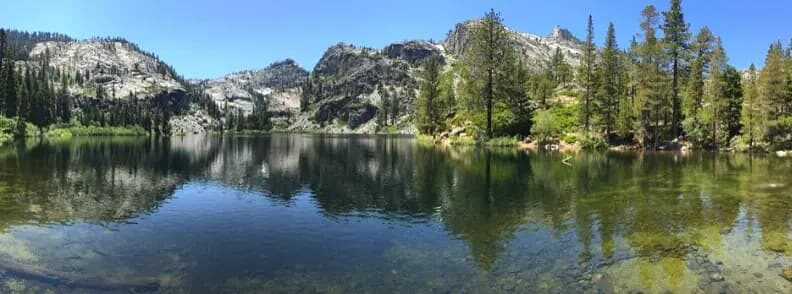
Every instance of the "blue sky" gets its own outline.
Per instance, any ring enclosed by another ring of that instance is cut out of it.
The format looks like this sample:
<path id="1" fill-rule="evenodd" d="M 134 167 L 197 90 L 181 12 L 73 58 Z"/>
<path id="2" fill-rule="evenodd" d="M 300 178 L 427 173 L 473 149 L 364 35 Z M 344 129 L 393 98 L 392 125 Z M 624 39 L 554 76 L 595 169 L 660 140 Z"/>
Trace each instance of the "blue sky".
<path id="1" fill-rule="evenodd" d="M 500 11 L 507 25 L 519 31 L 545 35 L 556 25 L 570 29 L 578 38 L 583 38 L 587 14 L 593 14 L 597 43 L 601 45 L 609 21 L 614 22 L 620 46 L 624 46 L 639 29 L 640 11 L 646 4 L 653 4 L 663 11 L 668 7 L 668 1 L 619 0 L 615 1 L 576 0 L 536 1 L 403 0 L 387 1 L 230 0 L 221 1 L 185 0 L 168 1 L 162 0 L 0 0 L 0 26 L 32 31 L 49 31 L 65 33 L 77 38 L 87 38 L 95 36 L 120 36 L 139 44 L 145 50 L 154 52 L 188 78 L 209 78 L 244 69 L 261 68 L 272 62 L 289 57 L 310 70 L 327 47 L 341 41 L 363 46 L 380 48 L 394 41 L 410 39 L 430 39 L 441 40 L 456 23 L 480 16 L 491 7 Z M 761 64 L 770 42 L 780 39 L 787 46 L 792 35 L 792 4 L 788 0 L 750 1 L 687 0 L 682 2 L 686 18 L 694 32 L 705 24 L 722 37 L 731 63 L 742 69 L 753 63 Z"/>

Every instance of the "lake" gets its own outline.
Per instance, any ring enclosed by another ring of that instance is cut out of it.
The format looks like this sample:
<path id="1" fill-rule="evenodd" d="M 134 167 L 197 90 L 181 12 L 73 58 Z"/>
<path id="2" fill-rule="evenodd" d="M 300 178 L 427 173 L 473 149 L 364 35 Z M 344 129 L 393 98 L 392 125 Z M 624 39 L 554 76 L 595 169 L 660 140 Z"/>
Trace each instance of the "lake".
<path id="1" fill-rule="evenodd" d="M 0 292 L 113 293 L 241 293 L 282 292 L 365 293 L 504 292 L 535 293 L 724 292 L 792 293 L 792 284 L 781 275 L 792 263 L 792 160 L 776 157 L 705 153 L 577 153 L 565 164 L 566 155 L 495 149 L 427 146 L 407 137 L 306 135 L 274 135 L 248 138 L 194 137 L 161 139 L 139 138 L 83 138 L 39 143 L 27 142 L 0 147 Z"/>

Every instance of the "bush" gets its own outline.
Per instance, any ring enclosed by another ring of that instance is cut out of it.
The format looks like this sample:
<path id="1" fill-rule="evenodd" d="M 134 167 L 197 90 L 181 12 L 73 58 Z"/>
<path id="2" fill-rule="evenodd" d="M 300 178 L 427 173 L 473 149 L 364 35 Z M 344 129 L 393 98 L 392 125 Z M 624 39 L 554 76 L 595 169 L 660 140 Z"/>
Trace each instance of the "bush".
<path id="1" fill-rule="evenodd" d="M 582 149 L 594 150 L 595 149 L 603 149 L 608 147 L 607 143 L 601 136 L 589 134 L 585 134 L 580 137 L 578 141 Z"/>
<path id="2" fill-rule="evenodd" d="M 73 136 L 144 136 L 148 134 L 148 132 L 140 126 L 108 126 L 104 127 L 91 125 L 89 126 L 85 126 L 78 123 L 73 123 L 63 124 L 64 123 L 51 126 L 45 136 L 54 137 L 67 138 Z"/>
<path id="3" fill-rule="evenodd" d="M 36 136 L 38 133 L 38 128 L 34 125 L 30 123 L 26 123 L 25 126 L 24 134 L 19 134 L 17 130 L 17 118 L 9 118 L 0 115 L 0 142 L 10 141 L 15 137 L 21 136 L 28 137 Z"/>
<path id="4" fill-rule="evenodd" d="M 491 139 L 485 142 L 484 144 L 488 146 L 499 147 L 503 147 L 516 146 L 519 142 L 520 141 L 518 137 L 514 136 L 515 137 L 499 137 Z"/>
<path id="5" fill-rule="evenodd" d="M 73 136 L 72 132 L 68 129 L 60 128 L 49 128 L 51 129 L 46 132 L 45 136 L 50 137 L 65 138 L 69 138 Z"/>
<path id="6" fill-rule="evenodd" d="M 561 128 L 558 118 L 552 110 L 541 110 L 536 112 L 533 118 L 532 134 L 537 137 L 538 142 L 546 142 L 551 139 L 559 135 Z"/>
<path id="7" fill-rule="evenodd" d="M 566 132 L 568 133 L 564 133 L 561 139 L 561 141 L 565 142 L 569 144 L 573 144 L 578 142 L 578 134 L 573 132 Z"/>

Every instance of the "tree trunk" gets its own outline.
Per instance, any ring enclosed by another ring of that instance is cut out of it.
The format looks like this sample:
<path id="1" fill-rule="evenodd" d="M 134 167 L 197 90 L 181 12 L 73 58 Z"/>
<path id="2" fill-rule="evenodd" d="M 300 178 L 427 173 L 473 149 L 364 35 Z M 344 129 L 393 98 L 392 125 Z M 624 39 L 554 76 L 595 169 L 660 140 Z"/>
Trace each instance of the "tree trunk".
<path id="1" fill-rule="evenodd" d="M 487 99 L 486 97 L 487 103 L 486 108 L 487 114 L 487 138 L 490 139 L 493 137 L 492 126 L 492 119 L 493 97 L 493 74 L 491 69 L 488 73 L 487 90 Z"/>
<path id="2" fill-rule="evenodd" d="M 673 72 L 672 89 L 673 93 L 672 102 L 672 133 L 674 138 L 678 138 L 679 134 L 679 123 L 681 119 L 681 114 L 680 116 L 681 109 L 680 105 L 681 103 L 679 98 L 678 79 L 679 74 L 678 71 L 678 56 L 674 56 L 673 63 Z"/>

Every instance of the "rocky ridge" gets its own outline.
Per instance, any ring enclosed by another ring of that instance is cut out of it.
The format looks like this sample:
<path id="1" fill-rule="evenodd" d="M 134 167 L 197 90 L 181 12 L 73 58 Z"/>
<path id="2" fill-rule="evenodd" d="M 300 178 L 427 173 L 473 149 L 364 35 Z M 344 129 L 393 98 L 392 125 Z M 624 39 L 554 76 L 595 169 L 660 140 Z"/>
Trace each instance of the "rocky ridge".
<path id="1" fill-rule="evenodd" d="M 262 69 L 237 72 L 215 79 L 184 81 L 169 67 L 152 54 L 141 51 L 136 45 L 121 39 L 61 40 L 46 41 L 35 44 L 29 54 L 32 60 L 45 55 L 49 56 L 51 66 L 70 73 L 78 72 L 90 76 L 85 84 L 72 84 L 67 91 L 75 98 L 78 110 L 81 103 L 110 103 L 107 101 L 159 101 L 153 107 L 180 105 L 169 124 L 177 133 L 202 133 L 218 127 L 222 123 L 184 97 L 190 88 L 198 88 L 222 110 L 227 106 L 249 115 L 256 106 L 264 106 L 271 113 L 278 127 L 295 131 L 316 131 L 350 133 L 374 133 L 378 128 L 375 118 L 385 97 L 395 105 L 389 108 L 390 122 L 403 132 L 411 132 L 410 113 L 418 92 L 419 80 L 417 76 L 421 62 L 433 54 L 441 56 L 446 63 L 460 58 L 469 45 L 471 31 L 479 21 L 473 20 L 457 24 L 442 42 L 411 40 L 392 43 L 381 49 L 363 48 L 343 43 L 329 47 L 310 72 L 304 69 L 290 59 L 276 62 Z M 509 30 L 511 41 L 528 67 L 536 69 L 559 48 L 570 64 L 576 66 L 580 59 L 582 43 L 567 30 L 557 27 L 546 37 Z"/>
<path id="2" fill-rule="evenodd" d="M 207 95 L 221 107 L 227 105 L 232 108 L 241 110 L 247 114 L 252 112 L 254 105 L 254 95 L 260 95 L 265 97 L 268 103 L 268 110 L 275 112 L 290 112 L 295 113 L 299 111 L 300 89 L 308 76 L 308 72 L 289 58 L 272 64 L 263 69 L 243 71 L 227 75 L 216 79 L 194 81 L 190 82 L 203 86 Z"/>

